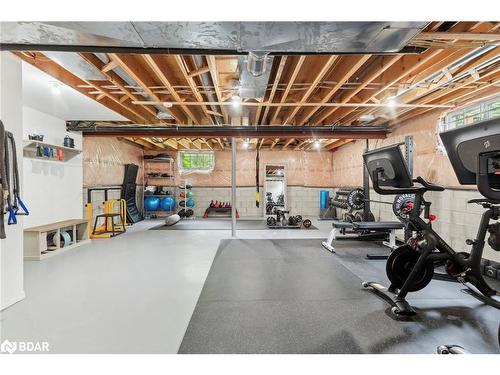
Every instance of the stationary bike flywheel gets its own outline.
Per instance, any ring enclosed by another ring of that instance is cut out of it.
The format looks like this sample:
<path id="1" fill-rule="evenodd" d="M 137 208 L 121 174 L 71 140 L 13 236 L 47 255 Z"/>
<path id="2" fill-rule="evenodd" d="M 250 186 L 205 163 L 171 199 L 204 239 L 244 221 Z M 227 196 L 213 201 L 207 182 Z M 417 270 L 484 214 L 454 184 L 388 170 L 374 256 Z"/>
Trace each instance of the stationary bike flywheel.
<path id="1" fill-rule="evenodd" d="M 386 264 L 386 273 L 393 286 L 399 289 L 402 287 L 405 281 L 418 260 L 420 253 L 413 249 L 407 245 L 403 245 L 394 250 L 389 257 Z M 432 262 L 428 262 L 416 276 L 412 284 L 410 285 L 409 292 L 419 291 L 429 284 L 433 277 L 434 271 L 434 266 Z"/>

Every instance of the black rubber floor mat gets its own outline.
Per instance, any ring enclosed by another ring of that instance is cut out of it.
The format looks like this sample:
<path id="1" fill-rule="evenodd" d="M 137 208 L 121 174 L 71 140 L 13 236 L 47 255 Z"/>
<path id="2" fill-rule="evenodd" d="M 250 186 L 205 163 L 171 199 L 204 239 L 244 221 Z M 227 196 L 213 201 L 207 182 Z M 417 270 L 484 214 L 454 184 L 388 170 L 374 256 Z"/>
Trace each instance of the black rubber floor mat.
<path id="1" fill-rule="evenodd" d="M 345 267 L 337 256 L 324 250 L 318 240 L 225 240 L 221 243 L 178 353 L 434 353 L 438 344 L 460 344 L 473 353 L 498 353 L 496 338 L 498 326 L 498 311 L 482 306 L 455 292 L 432 299 L 419 299 L 420 315 L 413 321 L 395 321 L 387 315 L 387 305 L 371 293 L 361 287 L 362 280 Z M 360 253 L 367 250 L 359 247 Z"/>

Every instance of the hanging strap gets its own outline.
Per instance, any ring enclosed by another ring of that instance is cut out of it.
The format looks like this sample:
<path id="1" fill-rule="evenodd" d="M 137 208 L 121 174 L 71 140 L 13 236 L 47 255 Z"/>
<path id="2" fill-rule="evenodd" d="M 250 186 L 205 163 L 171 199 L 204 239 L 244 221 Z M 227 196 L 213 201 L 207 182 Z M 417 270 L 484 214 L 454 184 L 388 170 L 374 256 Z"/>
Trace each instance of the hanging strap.
<path id="1" fill-rule="evenodd" d="M 8 182 L 7 177 L 6 171 L 5 156 L 5 147 L 6 143 L 5 134 L 5 129 L 2 121 L 0 119 L 0 190 L 1 188 L 0 197 L 0 239 L 6 239 L 4 218 L 5 212 L 5 207 L 9 192 Z"/>
<path id="2" fill-rule="evenodd" d="M 17 224 L 17 215 L 29 215 L 29 212 L 26 206 L 20 197 L 20 189 L 19 172 L 18 168 L 16 146 L 14 137 L 12 133 L 5 131 L 5 170 L 9 192 L 7 197 L 8 225 Z M 12 171 L 9 169 L 12 164 Z"/>

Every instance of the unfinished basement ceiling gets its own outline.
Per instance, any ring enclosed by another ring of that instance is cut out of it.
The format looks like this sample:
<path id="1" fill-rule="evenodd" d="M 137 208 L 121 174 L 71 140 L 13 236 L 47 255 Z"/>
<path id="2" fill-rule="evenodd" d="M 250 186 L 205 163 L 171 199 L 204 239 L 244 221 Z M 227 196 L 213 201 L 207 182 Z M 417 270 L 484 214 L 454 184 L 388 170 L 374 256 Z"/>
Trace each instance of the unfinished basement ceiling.
<path id="1" fill-rule="evenodd" d="M 129 26 L 137 23 L 113 23 L 116 27 L 106 32 L 105 23 L 64 23 L 69 40 L 79 34 L 81 46 L 89 41 L 89 32 L 101 35 L 98 39 L 103 47 L 129 35 L 131 43 L 143 43 L 137 53 L 110 48 L 92 52 L 67 52 L 38 50 L 22 32 L 16 39 L 7 39 L 17 27 L 26 30 L 40 24 L 2 24 L 2 30 L 9 29 L 10 33 L 2 35 L 3 39 L 25 43 L 17 47 L 2 45 L 25 61 L 51 75 L 130 120 L 130 124 L 166 126 L 258 126 L 281 125 L 314 127 L 335 126 L 361 126 L 386 125 L 395 126 L 409 119 L 435 110 L 450 111 L 464 103 L 500 93 L 500 22 L 429 22 L 394 53 L 361 53 L 291 54 L 280 52 L 291 46 L 288 42 L 297 37 L 300 27 L 285 38 L 277 39 L 278 31 L 286 33 L 286 26 L 270 32 L 266 47 L 268 53 L 260 63 L 262 69 L 256 77 L 246 64 L 249 54 L 241 48 L 250 44 L 243 44 L 242 24 L 236 29 L 233 40 L 227 33 L 216 33 L 203 39 L 197 47 L 210 47 L 210 52 L 190 49 L 187 54 L 179 54 L 177 50 L 146 50 L 147 42 L 139 42 Z M 199 138 L 194 142 L 169 135 L 154 140 L 144 136 L 130 137 L 133 141 L 147 148 L 190 148 L 207 149 L 228 147 L 228 137 Z M 276 149 L 312 149 L 314 139 L 304 140 L 283 133 L 279 136 L 245 139 L 251 145 Z M 192 23 L 185 28 L 179 27 L 174 39 L 185 40 L 187 47 L 191 46 L 194 31 L 203 34 L 215 30 L 210 23 Z M 35 34 L 56 45 L 62 41 L 57 34 L 51 34 L 52 24 L 43 26 L 44 33 Z M 349 141 L 348 137 L 338 140 L 325 138 L 320 142 L 323 149 L 333 149 Z M 297 45 L 313 47 L 317 41 L 313 26 L 310 37 Z M 349 28 L 343 31 L 353 36 L 348 45 L 360 45 Z M 158 27 L 158 33 L 172 24 L 147 23 Z M 226 48 L 228 44 L 240 49 L 229 54 Z M 382 23 L 368 23 L 373 32 Z M 218 43 L 217 38 L 226 38 L 225 45 Z M 336 29 L 342 23 L 332 23 L 329 27 Z M 389 29 L 395 32 L 396 24 L 392 23 Z M 195 24 L 201 29 L 192 31 Z M 414 47 L 421 48 L 417 54 Z"/>
<path id="2" fill-rule="evenodd" d="M 143 49 L 168 49 L 175 53 L 202 50 L 228 54 L 245 53 L 252 51 L 261 51 L 278 54 L 297 53 L 305 54 L 318 53 L 334 54 L 349 53 L 379 53 L 400 51 L 412 37 L 416 35 L 426 26 L 427 22 L 43 22 L 5 22 L 1 24 L 2 30 L 0 42 L 4 44 L 45 46 L 45 50 L 52 49 L 71 50 L 72 46 L 84 50 L 92 51 L 92 47 Z"/>

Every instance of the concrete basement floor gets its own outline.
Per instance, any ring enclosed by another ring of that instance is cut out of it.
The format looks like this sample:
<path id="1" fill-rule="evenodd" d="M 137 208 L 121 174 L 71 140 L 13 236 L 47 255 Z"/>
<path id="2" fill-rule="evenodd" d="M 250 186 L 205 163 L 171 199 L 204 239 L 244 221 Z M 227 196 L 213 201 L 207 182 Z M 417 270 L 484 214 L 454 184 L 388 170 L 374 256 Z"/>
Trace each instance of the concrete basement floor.
<path id="1" fill-rule="evenodd" d="M 159 225 L 161 221 L 151 220 L 136 224 L 125 234 L 110 240 L 95 240 L 90 244 L 40 262 L 25 262 L 25 285 L 26 299 L 2 312 L 0 333 L 1 341 L 8 339 L 12 341 L 48 341 L 52 353 L 177 353 L 215 255 L 221 239 L 230 238 L 230 232 L 222 230 L 170 231 L 149 231 L 151 227 Z M 246 239 L 259 238 L 308 238 L 325 239 L 331 228 L 331 222 L 313 220 L 313 224 L 320 230 L 238 230 L 238 238 Z"/>

